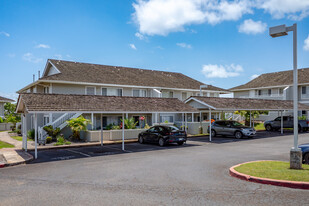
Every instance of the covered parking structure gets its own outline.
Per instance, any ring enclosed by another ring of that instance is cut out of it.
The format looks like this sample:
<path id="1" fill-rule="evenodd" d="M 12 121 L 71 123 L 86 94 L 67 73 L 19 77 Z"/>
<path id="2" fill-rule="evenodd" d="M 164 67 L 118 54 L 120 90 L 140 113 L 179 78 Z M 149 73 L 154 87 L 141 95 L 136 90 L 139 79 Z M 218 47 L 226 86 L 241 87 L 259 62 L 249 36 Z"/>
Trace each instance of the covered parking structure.
<path id="1" fill-rule="evenodd" d="M 210 120 L 212 111 L 226 112 L 243 111 L 250 111 L 250 127 L 251 125 L 252 119 L 251 115 L 251 111 L 276 111 L 281 112 L 281 133 L 283 133 L 283 120 L 282 115 L 283 111 L 293 110 L 293 100 L 270 100 L 262 99 L 240 98 L 232 98 L 210 97 L 193 96 L 186 99 L 185 103 L 199 110 L 200 116 L 201 117 L 203 113 L 209 113 Z M 305 110 L 309 111 L 309 106 L 298 103 L 298 110 Z M 210 132 L 209 138 L 212 139 Z M 211 123 L 210 125 L 210 130 L 211 132 Z"/>
<path id="2" fill-rule="evenodd" d="M 121 114 L 123 119 L 130 114 L 156 114 L 156 118 L 159 113 L 171 113 L 182 114 L 182 116 L 188 113 L 197 113 L 198 110 L 183 102 L 175 98 L 160 98 L 138 97 L 126 97 L 110 96 L 88 95 L 57 94 L 23 93 L 19 95 L 16 112 L 22 114 L 23 134 L 23 148 L 27 151 L 27 131 L 25 131 L 26 125 L 27 124 L 25 120 L 27 115 L 34 114 L 35 145 L 35 158 L 37 158 L 38 125 L 38 120 L 37 115 L 47 113 L 82 113 L 101 114 L 101 146 L 103 146 L 103 135 L 102 114 Z M 122 128 L 122 150 L 125 150 L 124 144 L 125 132 L 124 126 Z M 186 119 L 182 119 L 184 125 L 186 123 Z"/>

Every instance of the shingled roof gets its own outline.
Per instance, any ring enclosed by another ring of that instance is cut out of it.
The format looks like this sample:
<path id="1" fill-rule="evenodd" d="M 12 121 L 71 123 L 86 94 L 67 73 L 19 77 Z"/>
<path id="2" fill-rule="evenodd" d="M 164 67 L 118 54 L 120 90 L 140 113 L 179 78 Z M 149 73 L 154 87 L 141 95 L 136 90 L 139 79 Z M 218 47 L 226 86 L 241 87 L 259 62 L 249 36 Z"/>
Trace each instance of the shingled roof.
<path id="1" fill-rule="evenodd" d="M 0 96 L 0 102 L 5 102 L 6 103 L 10 102 L 14 102 L 14 100 Z"/>
<path id="2" fill-rule="evenodd" d="M 257 88 L 265 87 L 280 86 L 288 86 L 293 84 L 293 70 L 287 70 L 289 71 L 284 71 L 271 73 L 267 73 L 263 74 L 247 83 L 230 89 L 232 91 L 242 90 L 246 89 Z M 298 69 L 298 83 L 301 84 L 309 83 L 309 68 Z"/>
<path id="3" fill-rule="evenodd" d="M 204 85 L 204 83 L 200 82 L 185 75 L 180 73 L 141 69 L 131 68 L 127 67 L 113 66 L 85 63 L 58 60 L 48 59 L 60 72 L 60 73 L 48 76 L 44 76 L 39 80 L 51 80 L 62 81 L 83 82 L 91 83 L 112 84 L 123 85 L 142 86 L 151 87 L 168 88 L 191 89 L 200 89 L 200 85 Z M 217 87 L 209 85 L 207 90 L 220 91 L 227 92 L 227 90 Z"/>
<path id="4" fill-rule="evenodd" d="M 268 100 L 262 99 L 240 98 L 226 98 L 210 97 L 206 97 L 195 96 L 188 98 L 185 102 L 187 103 L 191 101 L 196 101 L 200 103 L 208 105 L 207 108 L 209 107 L 215 110 L 233 111 L 242 110 L 259 110 L 266 111 L 273 110 L 277 111 L 282 110 L 293 110 L 293 101 L 287 100 Z M 299 110 L 309 110 L 309 106 L 302 104 L 299 103 L 298 106 Z"/>
<path id="5" fill-rule="evenodd" d="M 54 94 L 25 93 L 21 93 L 18 99 L 18 105 L 17 112 L 21 113 L 26 112 L 74 112 L 96 112 L 101 113 L 105 112 L 110 113 L 121 113 L 125 112 L 130 113 L 141 113 L 148 112 L 146 113 L 159 112 L 175 113 L 188 112 L 197 112 L 196 109 L 175 98 L 165 98 L 125 97 L 111 96 L 89 95 Z"/>

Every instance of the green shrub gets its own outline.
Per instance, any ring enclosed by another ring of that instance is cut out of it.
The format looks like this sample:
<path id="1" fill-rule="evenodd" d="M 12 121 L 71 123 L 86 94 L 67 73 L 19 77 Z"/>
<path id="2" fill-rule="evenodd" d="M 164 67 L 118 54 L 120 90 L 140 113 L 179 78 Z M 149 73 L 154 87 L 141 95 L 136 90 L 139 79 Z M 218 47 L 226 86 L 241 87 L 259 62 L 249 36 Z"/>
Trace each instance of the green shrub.
<path id="1" fill-rule="evenodd" d="M 4 122 L 2 118 L 0 116 L 0 123 L 3 123 Z"/>
<path id="2" fill-rule="evenodd" d="M 62 145 L 65 141 L 65 139 L 63 137 L 59 136 L 57 138 L 57 143 L 62 143 Z"/>
<path id="3" fill-rule="evenodd" d="M 169 123 L 168 120 L 165 120 L 164 123 Z"/>
<path id="4" fill-rule="evenodd" d="M 144 129 L 149 129 L 150 127 L 146 122 Z"/>
<path id="5" fill-rule="evenodd" d="M 297 118 L 300 120 L 307 120 L 307 117 L 304 115 L 300 116 Z"/>
<path id="6" fill-rule="evenodd" d="M 21 129 L 17 129 L 16 132 L 18 135 L 21 135 Z"/>
<path id="7" fill-rule="evenodd" d="M 27 137 L 33 140 L 34 140 L 35 136 L 35 131 L 33 128 L 31 131 L 30 129 L 27 133 Z"/>
<path id="8" fill-rule="evenodd" d="M 48 144 L 52 142 L 52 137 L 48 136 L 47 138 L 46 136 L 46 143 Z"/>
<path id="9" fill-rule="evenodd" d="M 63 144 L 68 145 L 72 144 L 70 143 L 72 142 L 67 141 Z"/>
<path id="10" fill-rule="evenodd" d="M 54 139 L 52 140 L 56 140 L 56 138 L 60 133 L 60 131 L 61 133 L 60 128 L 58 128 L 54 129 L 52 125 L 47 125 L 49 126 L 46 126 L 43 128 L 48 134 L 50 136 Z"/>
<path id="11" fill-rule="evenodd" d="M 119 130 L 120 128 L 120 126 L 116 125 L 112 126 L 112 129 L 115 130 Z"/>
<path id="12" fill-rule="evenodd" d="M 90 120 L 86 119 L 82 116 L 81 116 L 77 118 L 72 118 L 71 120 L 67 121 L 66 121 L 68 125 L 71 129 L 73 133 L 73 139 L 78 140 L 80 140 L 80 131 L 85 131 L 87 130 L 87 126 L 88 124 L 92 124 Z"/>

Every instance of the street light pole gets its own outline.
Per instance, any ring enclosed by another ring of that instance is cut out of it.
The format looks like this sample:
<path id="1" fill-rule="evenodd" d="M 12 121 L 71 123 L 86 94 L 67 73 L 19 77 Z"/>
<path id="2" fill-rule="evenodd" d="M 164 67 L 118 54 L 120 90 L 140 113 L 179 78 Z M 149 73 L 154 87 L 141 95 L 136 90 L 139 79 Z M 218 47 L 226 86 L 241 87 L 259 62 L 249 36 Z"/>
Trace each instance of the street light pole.
<path id="1" fill-rule="evenodd" d="M 297 59 L 297 24 L 293 24 L 292 26 L 288 27 L 284 26 L 286 25 L 281 25 L 273 27 L 272 26 L 269 30 L 270 36 L 274 37 L 278 37 L 287 35 L 289 31 L 293 31 L 293 103 L 294 135 L 294 143 L 292 148 L 290 152 L 290 168 L 293 169 L 302 169 L 302 153 L 300 149 L 298 147 L 298 80 Z"/>

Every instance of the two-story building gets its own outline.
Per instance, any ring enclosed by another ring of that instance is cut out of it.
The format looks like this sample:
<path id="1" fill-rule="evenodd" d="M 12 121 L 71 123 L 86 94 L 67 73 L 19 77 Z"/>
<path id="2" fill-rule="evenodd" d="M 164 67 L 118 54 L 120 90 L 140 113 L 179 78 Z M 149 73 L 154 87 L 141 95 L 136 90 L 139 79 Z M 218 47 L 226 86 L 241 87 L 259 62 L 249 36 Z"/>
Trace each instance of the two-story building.
<path id="1" fill-rule="evenodd" d="M 245 84 L 229 89 L 234 94 L 234 98 L 248 98 L 263 99 L 286 100 L 293 100 L 293 70 L 286 71 L 276 72 L 263 74 Z M 298 102 L 304 104 L 309 105 L 309 68 L 298 69 Z M 269 115 L 262 115 L 260 118 L 261 120 L 272 119 L 279 115 L 275 112 L 270 112 Z M 301 111 L 298 115 L 307 115 L 309 111 Z M 283 115 L 292 115 L 292 111 L 286 111 Z"/>
<path id="2" fill-rule="evenodd" d="M 177 98 L 183 101 L 189 97 L 202 94 L 202 96 L 217 97 L 221 94 L 229 93 L 228 91 L 211 85 L 201 88 L 204 84 L 181 73 L 142 69 L 124 67 L 93 64 L 49 59 L 47 62 L 42 77 L 18 91 L 18 93 L 37 93 L 60 94 L 95 95 L 110 96 L 122 96 L 152 98 Z M 137 126 L 142 128 L 146 122 L 150 125 L 155 121 L 172 123 L 180 119 L 179 115 L 168 113 L 160 113 L 158 117 L 151 115 L 144 114 L 136 115 L 132 115 L 138 122 Z M 61 120 L 62 122 L 71 118 L 81 115 L 82 113 L 71 114 L 67 113 L 60 114 L 49 113 L 38 115 L 38 126 L 42 127 L 49 124 L 54 125 Z M 112 115 L 103 115 L 103 128 L 110 124 L 114 124 L 119 125 L 121 120 L 121 115 Z M 92 123 L 89 129 L 99 129 L 101 124 L 100 114 L 83 114 L 85 118 L 91 119 Z M 34 125 L 33 115 L 27 115 L 27 130 L 32 129 Z M 141 116 L 145 117 L 147 121 L 141 122 L 139 121 Z M 187 120 L 191 121 L 196 117 L 189 115 Z"/>

